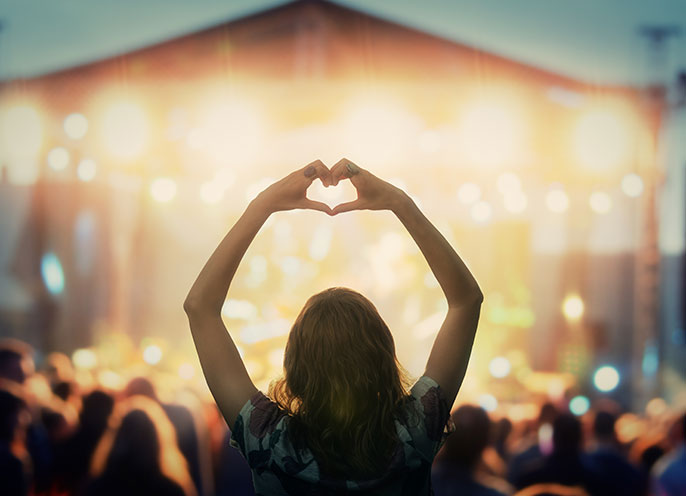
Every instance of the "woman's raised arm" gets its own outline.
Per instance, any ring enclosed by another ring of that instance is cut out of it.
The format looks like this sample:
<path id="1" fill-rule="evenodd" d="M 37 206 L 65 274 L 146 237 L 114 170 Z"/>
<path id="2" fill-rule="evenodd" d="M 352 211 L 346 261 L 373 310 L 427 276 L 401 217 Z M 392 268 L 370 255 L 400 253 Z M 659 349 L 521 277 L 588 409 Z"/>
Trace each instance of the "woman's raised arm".
<path id="1" fill-rule="evenodd" d="M 184 303 L 184 309 L 187 313 L 194 342 L 206 380 L 217 404 L 228 424 L 231 428 L 242 407 L 257 391 L 248 374 L 237 349 L 223 323 L 221 316 L 221 309 L 238 266 L 250 244 L 268 217 L 274 212 L 295 209 L 313 209 L 332 214 L 331 210 L 326 204 L 306 199 L 306 190 L 318 176 L 325 186 L 330 185 L 330 172 L 320 160 L 288 175 L 265 190 L 253 200 L 210 257 L 194 283 Z"/>
<path id="2" fill-rule="evenodd" d="M 483 295 L 474 277 L 449 243 L 424 215 L 406 193 L 345 159 L 338 162 L 330 171 L 334 186 L 342 178 L 349 178 L 357 190 L 358 198 L 354 201 L 339 205 L 333 209 L 333 214 L 360 209 L 393 211 L 416 242 L 444 293 L 448 303 L 448 312 L 435 340 L 427 364 L 425 374 L 435 380 L 444 392 L 449 405 L 453 403 L 465 375 L 477 327 Z"/>

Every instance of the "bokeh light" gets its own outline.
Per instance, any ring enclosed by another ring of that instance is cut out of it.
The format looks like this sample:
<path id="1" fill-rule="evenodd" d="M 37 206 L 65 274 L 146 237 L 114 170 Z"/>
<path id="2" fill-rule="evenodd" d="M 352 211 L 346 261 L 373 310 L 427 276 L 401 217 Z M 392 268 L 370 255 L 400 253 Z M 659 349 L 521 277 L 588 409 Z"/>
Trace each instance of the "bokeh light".
<path id="1" fill-rule="evenodd" d="M 586 396 L 580 395 L 572 398 L 569 403 L 569 408 L 570 412 L 577 416 L 581 416 L 588 412 L 590 408 L 590 400 Z"/>
<path id="2" fill-rule="evenodd" d="M 48 164 L 53 170 L 58 171 L 64 170 L 68 166 L 70 162 L 70 155 L 68 151 L 63 147 L 56 147 L 49 151 L 47 158 Z"/>
<path id="3" fill-rule="evenodd" d="M 101 125 L 101 138 L 107 151 L 116 158 L 127 161 L 137 158 L 143 151 L 147 143 L 149 132 L 149 125 L 148 120 L 142 108 L 133 102 L 127 101 L 121 101 L 110 104 L 104 113 Z"/>
<path id="4" fill-rule="evenodd" d="M 162 349 L 158 345 L 152 344 L 145 347 L 143 351 L 143 359 L 147 364 L 151 365 L 155 365 L 159 363 L 162 359 L 163 353 Z"/>
<path id="5" fill-rule="evenodd" d="M 622 179 L 621 184 L 622 191 L 628 196 L 634 198 L 639 197 L 643 193 L 644 187 L 644 183 L 642 179 L 638 174 L 634 173 L 630 173 L 625 175 Z"/>
<path id="6" fill-rule="evenodd" d="M 92 181 L 95 177 L 97 173 L 97 166 L 96 162 L 92 159 L 87 158 L 81 160 L 77 168 L 77 175 L 80 180 L 84 182 L 88 182 Z"/>
<path id="7" fill-rule="evenodd" d="M 44 254 L 41 260 L 41 273 L 44 284 L 50 293 L 54 295 L 59 295 L 64 291 L 65 283 L 65 277 L 61 262 L 57 256 L 51 252 Z"/>
<path id="8" fill-rule="evenodd" d="M 562 305 L 562 309 L 563 313 L 567 319 L 572 320 L 576 320 L 580 319 L 584 312 L 584 304 L 582 299 L 576 294 L 572 294 L 567 296 L 564 300 Z"/>
<path id="9" fill-rule="evenodd" d="M 546 204 L 550 211 L 557 213 L 563 213 L 568 209 L 569 205 L 569 199 L 567 194 L 564 190 L 559 187 L 552 187 L 547 193 L 545 198 Z"/>
<path id="10" fill-rule="evenodd" d="M 81 348 L 75 350 L 72 354 L 72 360 L 75 367 L 82 369 L 88 370 L 92 369 L 96 367 L 98 363 L 97 356 L 93 350 L 86 348 Z"/>
<path id="11" fill-rule="evenodd" d="M 176 183 L 173 179 L 165 177 L 157 178 L 151 182 L 149 192 L 153 199 L 161 203 L 167 203 L 171 201 L 175 198 L 177 191 L 177 187 Z"/>
<path id="12" fill-rule="evenodd" d="M 471 216 L 473 220 L 477 223 L 482 224 L 488 223 L 490 221 L 492 214 L 492 207 L 488 202 L 484 201 L 480 201 L 472 206 L 471 211 Z"/>
<path id="13" fill-rule="evenodd" d="M 618 371 L 614 366 L 608 365 L 604 365 L 597 369 L 593 376 L 593 382 L 595 387 L 602 392 L 611 392 L 617 387 L 620 381 L 620 375 Z"/>
<path id="14" fill-rule="evenodd" d="M 88 121 L 86 117 L 79 113 L 72 113 L 65 118 L 63 125 L 65 132 L 70 139 L 77 140 L 83 138 L 86 134 L 88 130 Z"/>
<path id="15" fill-rule="evenodd" d="M 478 401 L 479 406 L 488 412 L 494 412 L 498 407 L 498 401 L 496 397 L 491 394 L 481 394 L 478 398 L 477 403 Z"/>
<path id="16" fill-rule="evenodd" d="M 494 357 L 489 364 L 489 371 L 492 376 L 496 378 L 503 378 L 508 376 L 511 370 L 511 364 L 509 360 L 505 357 Z"/>
<path id="17" fill-rule="evenodd" d="M 602 214 L 609 212 L 612 207 L 612 200 L 608 194 L 604 192 L 596 191 L 591 194 L 589 198 L 589 204 L 592 210 L 597 213 Z"/>

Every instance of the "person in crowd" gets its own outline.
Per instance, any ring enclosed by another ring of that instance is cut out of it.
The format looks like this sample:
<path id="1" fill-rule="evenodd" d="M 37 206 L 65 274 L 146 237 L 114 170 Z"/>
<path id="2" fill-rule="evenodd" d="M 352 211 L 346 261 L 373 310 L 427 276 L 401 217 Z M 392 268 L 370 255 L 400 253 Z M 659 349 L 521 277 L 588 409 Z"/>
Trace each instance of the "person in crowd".
<path id="1" fill-rule="evenodd" d="M 541 405 L 538 417 L 535 422 L 530 422 L 526 431 L 520 440 L 509 460 L 507 471 L 507 480 L 513 484 L 519 478 L 526 467 L 540 462 L 546 455 L 550 454 L 552 450 L 551 437 L 553 423 L 559 413 L 557 409 L 551 402 L 546 402 Z"/>
<path id="2" fill-rule="evenodd" d="M 478 284 L 455 251 L 406 193 L 344 158 L 330 169 L 318 160 L 286 176 L 263 191 L 251 203 L 208 260 L 186 298 L 184 306 L 206 380 L 236 442 L 251 466 L 256 494 L 331 494 L 345 491 L 419 496 L 431 494 L 430 468 L 440 446 L 450 410 L 465 375 L 479 317 L 483 297 Z M 371 301 L 349 288 L 330 288 L 310 297 L 289 332 L 284 359 L 285 376 L 270 388 L 269 397 L 256 389 L 222 320 L 221 309 L 238 266 L 254 237 L 271 214 L 291 209 L 311 209 L 334 215 L 355 210 L 391 210 L 414 238 L 439 283 L 447 301 L 447 315 L 437 335 L 423 375 L 407 393 L 391 333 Z M 317 177 L 326 188 L 348 178 L 357 190 L 357 199 L 334 207 L 306 198 L 307 189 Z"/>
<path id="3" fill-rule="evenodd" d="M 26 404 L 26 410 L 31 419 L 26 429 L 25 438 L 25 447 L 30 459 L 25 461 L 30 468 L 31 492 L 42 493 L 49 489 L 52 475 L 53 455 L 48 433 L 41 421 L 41 407 L 27 395 L 26 383 L 34 376 L 35 368 L 33 358 L 34 348 L 27 343 L 13 338 L 0 339 L 0 383 L 7 383 L 7 388 L 20 390 L 19 396 L 23 398 Z"/>
<path id="4" fill-rule="evenodd" d="M 24 496 L 28 494 L 29 486 L 24 465 L 19 457 L 14 454 L 12 446 L 17 436 L 20 425 L 20 416 L 25 407 L 24 401 L 20 397 L 5 389 L 0 389 L 0 493 L 7 496 Z"/>
<path id="5" fill-rule="evenodd" d="M 482 408 L 470 405 L 463 405 L 453 413 L 452 418 L 454 425 L 454 431 L 447 438 L 445 443 L 438 454 L 432 468 L 432 479 L 436 496 L 449 496 L 458 494 L 465 496 L 500 496 L 504 494 L 487 485 L 484 481 L 480 481 L 476 472 L 483 453 L 489 442 L 490 426 L 490 420 L 487 414 Z"/>
<path id="6" fill-rule="evenodd" d="M 95 390 L 85 396 L 79 418 L 78 428 L 68 440 L 58 447 L 56 455 L 54 486 L 59 493 L 80 494 L 88 478 L 89 465 L 96 446 L 107 427 L 107 423 L 114 407 L 114 400 L 113 396 L 103 391 Z"/>
<path id="7" fill-rule="evenodd" d="M 592 429 L 594 440 L 594 448 L 586 455 L 585 460 L 593 471 L 602 475 L 606 483 L 606 496 L 639 496 L 644 493 L 645 482 L 639 470 L 630 464 L 621 450 L 615 429 L 616 417 L 613 413 L 606 411 L 597 411 L 594 417 Z"/>
<path id="8" fill-rule="evenodd" d="M 159 404 L 151 399 L 141 396 L 133 396 L 116 407 L 110 424 L 100 440 L 92 457 L 91 470 L 92 479 L 85 489 L 86 496 L 146 496 L 150 495 L 167 496 L 195 496 L 196 492 L 188 470 L 186 461 L 177 446 L 174 428 Z"/>
<path id="9" fill-rule="evenodd" d="M 534 460 L 525 466 L 520 475 L 513 481 L 516 488 L 521 489 L 541 483 L 552 483 L 567 486 L 577 486 L 583 488 L 592 496 L 605 496 L 609 494 L 602 475 L 594 471 L 584 463 L 582 452 L 582 427 L 580 421 L 573 415 L 569 413 L 560 413 L 553 423 L 553 449 L 552 453 L 539 460 Z"/>
<path id="10" fill-rule="evenodd" d="M 659 460 L 653 468 L 653 491 L 656 496 L 682 496 L 686 495 L 686 413 L 681 416 L 679 424 L 681 441 L 674 450 Z"/>
<path id="11" fill-rule="evenodd" d="M 182 405 L 161 402 L 158 397 L 154 386 L 151 381 L 144 377 L 137 377 L 130 381 L 124 391 L 124 397 L 130 397 L 136 395 L 141 395 L 149 398 L 160 404 L 162 408 L 174 427 L 179 448 L 186 459 L 198 495 L 202 496 L 203 492 L 203 486 L 200 466 L 200 462 L 198 437 L 193 416 L 190 410 Z"/>

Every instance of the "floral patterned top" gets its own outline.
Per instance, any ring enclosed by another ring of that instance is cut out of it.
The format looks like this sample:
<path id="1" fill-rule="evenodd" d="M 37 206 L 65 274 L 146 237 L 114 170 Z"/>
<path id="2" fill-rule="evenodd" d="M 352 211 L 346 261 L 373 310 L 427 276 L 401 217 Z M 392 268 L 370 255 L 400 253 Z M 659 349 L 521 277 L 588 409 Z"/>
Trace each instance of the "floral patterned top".
<path id="1" fill-rule="evenodd" d="M 449 419 L 449 407 L 442 391 L 433 379 L 423 375 L 411 389 L 410 396 L 395 419 L 399 441 L 388 469 L 374 479 L 356 480 L 329 477 L 320 473 L 317 461 L 308 449 L 295 449 L 287 434 L 289 415 L 261 392 L 256 393 L 242 408 L 232 430 L 232 444 L 240 450 L 247 460 L 252 472 L 256 495 L 261 496 L 288 495 L 333 495 L 344 494 L 425 496 L 433 494 L 430 476 L 432 462 L 447 433 L 446 425 Z"/>

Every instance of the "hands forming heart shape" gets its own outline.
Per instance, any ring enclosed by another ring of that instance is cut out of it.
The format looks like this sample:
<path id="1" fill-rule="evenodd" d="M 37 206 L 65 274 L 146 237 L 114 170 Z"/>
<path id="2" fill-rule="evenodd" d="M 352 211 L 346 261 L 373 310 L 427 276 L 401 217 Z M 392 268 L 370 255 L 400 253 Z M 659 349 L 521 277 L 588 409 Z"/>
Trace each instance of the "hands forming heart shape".
<path id="1" fill-rule="evenodd" d="M 300 169 L 293 172 L 265 189 L 255 200 L 265 207 L 269 213 L 295 209 L 309 209 L 322 211 L 330 215 L 356 210 L 377 210 L 392 209 L 405 194 L 402 190 L 375 176 L 368 171 L 361 168 L 346 158 L 340 160 L 330 169 L 319 159 Z M 306 196 L 307 190 L 317 177 L 326 188 L 338 185 L 341 180 L 349 179 L 357 191 L 357 199 L 337 205 L 332 209 L 325 203 L 313 200 Z"/>

